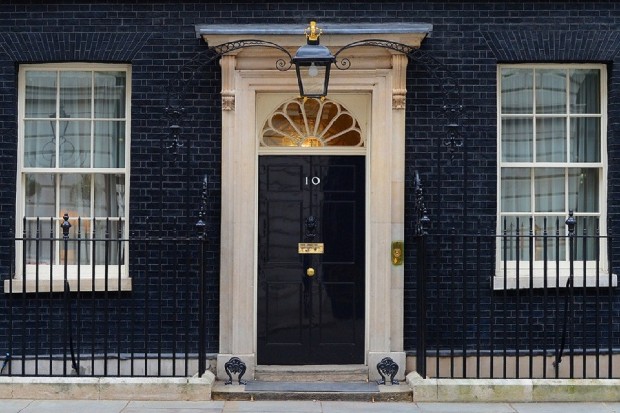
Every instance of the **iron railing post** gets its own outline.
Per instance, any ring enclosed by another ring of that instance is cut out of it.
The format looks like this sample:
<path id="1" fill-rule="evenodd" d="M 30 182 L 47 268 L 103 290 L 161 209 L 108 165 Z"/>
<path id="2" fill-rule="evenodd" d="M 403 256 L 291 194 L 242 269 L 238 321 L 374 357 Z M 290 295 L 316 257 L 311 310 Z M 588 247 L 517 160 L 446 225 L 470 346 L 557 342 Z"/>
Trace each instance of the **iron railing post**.
<path id="1" fill-rule="evenodd" d="M 553 364 L 556 370 L 556 378 L 559 374 L 559 366 L 561 362 L 565 347 L 567 336 L 569 320 L 572 320 L 573 302 L 572 302 L 574 291 L 573 286 L 574 264 L 574 256 L 573 251 L 576 220 L 573 215 L 573 211 L 569 210 L 569 216 L 565 222 L 568 231 L 569 249 L 569 276 L 566 285 L 567 290 L 564 311 L 564 317 L 563 328 L 560 347 L 559 351 L 556 355 L 555 360 Z M 574 360 L 571 344 L 570 367 L 569 377 L 573 379 L 573 364 Z"/>
<path id="2" fill-rule="evenodd" d="M 416 357 L 416 370 L 423 378 L 426 377 L 426 287 L 427 265 L 426 260 L 427 250 L 427 242 L 426 238 L 428 234 L 424 228 L 417 236 L 417 265 L 418 269 L 417 274 L 417 312 L 418 318 L 417 322 L 418 326 Z M 427 225 L 430 221 L 425 212 L 423 216 L 425 220 L 423 225 Z"/>
<path id="3" fill-rule="evenodd" d="M 611 222 L 608 223 L 607 243 L 608 277 L 608 290 L 609 304 L 608 302 L 609 309 L 607 313 L 608 357 L 608 378 L 613 378 L 613 348 L 614 338 L 612 333 L 615 320 L 613 308 L 614 304 L 613 281 L 614 277 L 613 266 L 614 268 L 613 253 L 613 238 Z"/>
<path id="4" fill-rule="evenodd" d="M 201 203 L 199 213 L 199 219 L 195 225 L 200 245 L 200 255 L 199 259 L 200 263 L 199 282 L 199 332 L 198 355 L 198 373 L 200 378 L 206 372 L 206 363 L 205 340 L 206 336 L 205 313 L 205 296 L 206 292 L 205 273 L 205 245 L 207 241 L 207 232 L 205 220 L 207 207 L 207 186 L 208 182 L 206 174 L 202 181 Z"/>
<path id="5" fill-rule="evenodd" d="M 427 254 L 427 238 L 430 222 L 425 205 L 421 180 L 417 171 L 414 172 L 414 189 L 417 220 L 415 231 L 417 239 L 417 310 L 417 330 L 416 353 L 416 370 L 424 379 L 427 375 L 426 356 L 426 288 L 427 266 L 426 258 Z"/>
<path id="6" fill-rule="evenodd" d="M 71 311 L 70 290 L 70 286 L 68 280 L 68 246 L 71 224 L 69 221 L 69 216 L 66 212 L 63 216 L 63 221 L 61 225 L 63 234 L 64 252 L 64 279 L 63 296 L 65 304 L 65 329 L 63 360 L 63 375 L 66 375 L 66 364 L 67 360 L 66 347 L 68 340 L 72 369 L 76 375 L 80 375 L 79 362 L 75 353 L 73 332 L 72 331 L 72 325 L 73 319 Z M 78 256 L 78 268 L 79 266 L 79 254 Z"/>

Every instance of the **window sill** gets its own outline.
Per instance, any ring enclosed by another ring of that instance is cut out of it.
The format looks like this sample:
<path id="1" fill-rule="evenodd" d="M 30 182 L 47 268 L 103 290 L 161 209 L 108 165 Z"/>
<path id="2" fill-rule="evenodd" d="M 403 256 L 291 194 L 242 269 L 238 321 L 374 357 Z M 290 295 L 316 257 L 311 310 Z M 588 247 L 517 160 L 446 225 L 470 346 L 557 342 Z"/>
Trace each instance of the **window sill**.
<path id="1" fill-rule="evenodd" d="M 127 277 L 121 278 L 109 278 L 106 283 L 106 278 L 95 278 L 94 287 L 91 279 L 85 278 L 79 280 L 74 278 L 68 280 L 71 292 L 99 292 L 132 291 L 132 283 L 131 278 Z M 50 281 L 49 279 L 45 280 L 42 279 L 38 281 L 31 279 L 24 280 L 20 279 L 6 279 L 4 282 L 4 294 L 41 293 L 64 292 L 64 281 L 60 279 Z"/>
<path id="2" fill-rule="evenodd" d="M 492 279 L 492 286 L 493 290 L 504 290 L 529 289 L 531 283 L 533 288 L 538 289 L 545 288 L 545 278 L 542 272 L 535 271 L 533 277 L 524 274 L 519 277 L 519 283 L 517 288 L 517 278 L 514 273 L 505 275 L 499 271 Z M 585 278 L 585 288 L 602 288 L 617 287 L 617 274 L 611 274 L 611 286 L 609 273 L 600 272 L 598 276 L 587 274 Z M 558 279 L 554 271 L 548 273 L 546 289 L 554 289 L 558 286 L 563 289 L 566 288 L 568 277 L 566 274 L 560 274 Z M 584 278 L 582 273 L 575 273 L 573 280 L 573 284 L 574 288 L 584 288 Z"/>

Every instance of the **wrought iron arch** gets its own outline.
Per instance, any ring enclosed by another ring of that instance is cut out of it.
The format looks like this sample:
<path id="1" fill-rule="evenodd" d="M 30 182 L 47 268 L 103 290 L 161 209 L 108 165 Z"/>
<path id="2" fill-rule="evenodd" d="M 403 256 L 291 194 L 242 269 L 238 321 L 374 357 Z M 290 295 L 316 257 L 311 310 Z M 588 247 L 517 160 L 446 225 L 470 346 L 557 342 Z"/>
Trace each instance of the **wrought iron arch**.
<path id="1" fill-rule="evenodd" d="M 334 53 L 336 60 L 335 67 L 341 70 L 348 70 L 352 65 L 348 58 L 340 56 L 342 52 L 355 47 L 377 47 L 391 50 L 405 54 L 410 61 L 420 64 L 431 76 L 441 88 L 442 98 L 442 114 L 446 121 L 446 136 L 443 143 L 448 149 L 452 161 L 457 149 L 463 146 L 463 140 L 460 130 L 464 111 L 459 83 L 448 68 L 429 52 L 400 43 L 379 39 L 368 39 L 350 43 L 343 46 Z M 283 53 L 283 57 L 276 60 L 275 67 L 281 71 L 288 71 L 292 66 L 292 55 L 283 47 L 275 43 L 256 39 L 247 39 L 222 44 L 217 46 L 209 47 L 206 51 L 199 53 L 180 68 L 175 79 L 171 82 L 166 99 L 165 114 L 173 143 L 168 148 L 175 152 L 177 148 L 183 146 L 180 142 L 181 124 L 186 115 L 184 102 L 189 88 L 193 83 L 197 75 L 202 69 L 218 59 L 235 51 L 246 48 L 262 47 L 276 49 Z"/>

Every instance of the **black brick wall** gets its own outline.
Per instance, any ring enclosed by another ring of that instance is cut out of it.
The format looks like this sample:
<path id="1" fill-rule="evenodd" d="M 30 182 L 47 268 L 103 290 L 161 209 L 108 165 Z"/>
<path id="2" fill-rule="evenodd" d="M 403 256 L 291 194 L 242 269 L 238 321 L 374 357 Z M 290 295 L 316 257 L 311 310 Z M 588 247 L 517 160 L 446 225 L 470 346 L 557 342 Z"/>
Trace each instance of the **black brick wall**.
<path id="1" fill-rule="evenodd" d="M 420 22 L 433 24 L 433 34 L 423 43 L 423 49 L 445 64 L 460 84 L 466 115 L 462 128 L 463 147 L 456 151 L 453 161 L 444 143 L 446 120 L 441 118 L 441 89 L 435 78 L 413 61 L 408 70 L 408 87 L 406 160 L 409 173 L 418 170 L 424 182 L 433 231 L 439 232 L 453 226 L 460 230 L 494 230 L 496 207 L 496 63 L 501 62 L 605 62 L 609 69 L 609 99 L 608 152 L 609 156 L 608 207 L 613 228 L 617 231 L 620 194 L 620 171 L 615 160 L 620 158 L 620 145 L 617 138 L 620 126 L 620 73 L 618 68 L 620 44 L 620 3 L 613 1 L 420 1 L 412 2 L 330 1 L 308 2 L 156 1 L 151 2 L 23 1 L 4 0 L 0 6 L 0 209 L 3 219 L 0 232 L 7 235 L 13 226 L 16 161 L 16 76 L 19 63 L 78 61 L 128 63 L 132 65 L 132 120 L 131 205 L 132 231 L 144 236 L 164 225 L 177 225 L 178 231 L 189 233 L 196 219 L 201 176 L 209 175 L 208 260 L 208 351 L 217 352 L 219 242 L 220 194 L 220 76 L 216 62 L 198 74 L 187 103 L 188 117 L 181 136 L 186 146 L 176 158 L 165 147 L 169 145 L 164 114 L 167 86 L 181 66 L 206 47 L 194 35 L 194 24 L 256 23 L 306 25 L 309 20 L 334 23 L 369 23 Z M 405 350 L 415 349 L 416 270 L 413 243 L 413 194 L 409 182 L 406 189 L 407 250 L 405 273 Z M 127 307 L 133 295 L 123 295 L 114 305 L 121 311 L 157 311 L 148 297 L 156 283 L 138 277 L 132 294 L 145 302 L 137 310 Z M 465 281 L 471 285 L 482 282 L 484 298 L 489 301 L 491 268 Z M 430 260 L 438 269 L 451 259 L 437 246 Z M 439 284 L 449 286 L 453 279 L 439 270 L 435 277 Z M 6 248 L 0 254 L 2 268 L 7 272 L 10 254 Z M 0 352 L 9 337 L 0 319 Z M 175 278 L 162 279 L 162 287 L 175 288 Z M 0 300 L 0 313 L 9 311 L 9 300 Z M 145 246 L 136 259 L 148 263 Z M 445 337 L 431 334 L 429 339 L 441 344 Z M 450 297 L 440 297 L 433 305 L 439 307 Z M 487 262 L 493 263 L 492 249 L 487 249 Z M 166 303 L 167 312 L 174 313 L 174 303 Z M 440 321 L 434 329 L 442 330 Z"/>

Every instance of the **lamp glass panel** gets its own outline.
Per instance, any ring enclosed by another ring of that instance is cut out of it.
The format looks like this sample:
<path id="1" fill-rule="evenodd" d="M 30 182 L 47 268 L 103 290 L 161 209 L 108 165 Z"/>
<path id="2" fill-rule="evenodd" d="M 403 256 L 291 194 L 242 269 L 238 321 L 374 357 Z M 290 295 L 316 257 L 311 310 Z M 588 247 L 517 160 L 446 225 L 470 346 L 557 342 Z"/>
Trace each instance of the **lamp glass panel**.
<path id="1" fill-rule="evenodd" d="M 312 65 L 310 66 L 305 66 L 300 68 L 300 73 L 303 90 L 303 95 L 308 96 L 325 95 L 325 88 L 326 66 Z"/>

